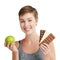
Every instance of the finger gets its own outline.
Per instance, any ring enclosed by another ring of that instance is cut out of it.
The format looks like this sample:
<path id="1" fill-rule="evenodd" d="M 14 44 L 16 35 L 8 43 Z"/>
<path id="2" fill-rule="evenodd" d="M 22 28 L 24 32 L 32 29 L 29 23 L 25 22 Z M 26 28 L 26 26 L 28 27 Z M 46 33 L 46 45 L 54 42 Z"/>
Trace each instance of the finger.
<path id="1" fill-rule="evenodd" d="M 47 45 L 42 45 L 42 46 L 45 50 L 46 51 L 48 52 L 50 50 L 49 45 L 45 44 Z"/>
<path id="2" fill-rule="evenodd" d="M 10 46 L 11 50 L 13 48 L 14 44 L 13 42 Z"/>
<path id="3" fill-rule="evenodd" d="M 6 42 L 4 42 L 4 46 L 6 47 Z"/>
<path id="4" fill-rule="evenodd" d="M 42 44 L 41 44 L 40 48 L 42 51 L 45 56 L 48 52 L 48 48 Z"/>
<path id="5" fill-rule="evenodd" d="M 45 55 L 45 50 L 41 45 L 40 48 L 44 55 Z"/>
<path id="6" fill-rule="evenodd" d="M 49 45 L 45 43 L 42 44 L 47 47 L 48 49 L 49 47 Z"/>
<path id="7" fill-rule="evenodd" d="M 42 43 L 40 47 L 44 52 L 46 49 L 46 48 Z"/>
<path id="8" fill-rule="evenodd" d="M 46 49 L 48 48 L 44 45 L 42 43 L 40 47 L 44 49 Z"/>
<path id="9" fill-rule="evenodd" d="M 15 43 L 12 43 L 9 49 L 12 51 L 16 50 L 15 49 Z"/>
<path id="10" fill-rule="evenodd" d="M 47 53 L 47 51 L 43 48 L 41 48 L 42 51 L 45 56 Z"/>
<path id="11" fill-rule="evenodd" d="M 12 47 L 12 43 L 9 48 L 11 49 Z"/>
<path id="12" fill-rule="evenodd" d="M 10 50 L 12 50 L 13 46 L 12 48 L 12 43 L 9 47 Z"/>
<path id="13" fill-rule="evenodd" d="M 43 52 L 44 52 L 44 48 L 43 47 L 41 43 L 40 48 L 42 51 Z"/>
<path id="14" fill-rule="evenodd" d="M 10 48 L 10 43 L 7 43 L 7 47 Z"/>
<path id="15" fill-rule="evenodd" d="M 44 43 L 43 45 L 44 45 L 46 50 L 50 51 L 50 46 L 48 44 Z"/>

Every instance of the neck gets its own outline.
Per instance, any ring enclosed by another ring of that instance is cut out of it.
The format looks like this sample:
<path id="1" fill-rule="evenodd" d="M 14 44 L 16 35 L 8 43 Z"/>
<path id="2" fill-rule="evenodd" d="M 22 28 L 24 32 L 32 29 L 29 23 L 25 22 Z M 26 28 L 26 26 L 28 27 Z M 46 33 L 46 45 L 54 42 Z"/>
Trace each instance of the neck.
<path id="1" fill-rule="evenodd" d="M 31 34 L 26 36 L 25 40 L 32 41 L 40 40 L 39 39 L 39 37 L 37 33 L 35 32 Z"/>

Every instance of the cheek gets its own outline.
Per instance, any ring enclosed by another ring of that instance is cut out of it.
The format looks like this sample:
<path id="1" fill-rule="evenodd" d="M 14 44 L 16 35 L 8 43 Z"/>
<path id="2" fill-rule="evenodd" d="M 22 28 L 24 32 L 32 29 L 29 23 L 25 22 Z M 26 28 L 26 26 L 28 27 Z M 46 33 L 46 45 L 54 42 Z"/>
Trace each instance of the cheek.
<path id="1" fill-rule="evenodd" d="M 22 29 L 23 29 L 24 26 L 25 25 L 20 23 L 21 30 Z"/>
<path id="2" fill-rule="evenodd" d="M 31 24 L 33 25 L 31 26 L 36 27 L 37 23 L 36 24 L 35 22 Z"/>
<path id="3" fill-rule="evenodd" d="M 35 20 L 34 19 L 32 23 L 35 27 L 37 25 L 37 21 Z"/>

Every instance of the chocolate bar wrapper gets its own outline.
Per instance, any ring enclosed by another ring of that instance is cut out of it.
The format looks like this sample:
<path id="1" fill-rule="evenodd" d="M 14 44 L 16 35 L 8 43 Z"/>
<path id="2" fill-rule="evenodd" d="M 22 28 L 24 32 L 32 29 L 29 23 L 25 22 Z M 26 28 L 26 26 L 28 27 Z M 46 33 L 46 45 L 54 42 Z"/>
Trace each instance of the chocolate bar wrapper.
<path id="1" fill-rule="evenodd" d="M 45 30 L 41 30 L 40 33 L 40 44 L 44 43 L 48 44 L 52 41 L 53 41 L 55 37 L 51 32 L 43 41 L 42 39 L 46 31 Z"/>

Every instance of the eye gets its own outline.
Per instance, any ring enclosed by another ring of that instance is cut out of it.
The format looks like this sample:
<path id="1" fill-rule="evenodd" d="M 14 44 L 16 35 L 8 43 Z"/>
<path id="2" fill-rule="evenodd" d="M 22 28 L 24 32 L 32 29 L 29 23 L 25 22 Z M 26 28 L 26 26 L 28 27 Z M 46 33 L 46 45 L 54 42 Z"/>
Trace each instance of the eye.
<path id="1" fill-rule="evenodd" d="M 28 20 L 30 22 L 33 20 Z"/>

